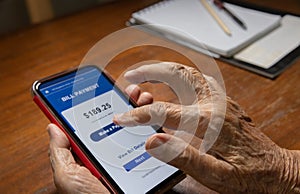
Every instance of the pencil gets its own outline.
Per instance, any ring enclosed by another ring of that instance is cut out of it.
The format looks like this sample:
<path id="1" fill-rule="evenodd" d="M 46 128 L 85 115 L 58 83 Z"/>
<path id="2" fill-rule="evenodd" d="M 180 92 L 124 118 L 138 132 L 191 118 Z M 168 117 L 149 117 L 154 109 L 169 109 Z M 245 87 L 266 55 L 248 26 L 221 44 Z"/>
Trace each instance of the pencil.
<path id="1" fill-rule="evenodd" d="M 200 0 L 204 6 L 211 15 L 216 21 L 223 30 L 227 35 L 231 36 L 231 31 L 229 29 L 217 14 L 213 9 L 208 3 L 206 0 Z"/>

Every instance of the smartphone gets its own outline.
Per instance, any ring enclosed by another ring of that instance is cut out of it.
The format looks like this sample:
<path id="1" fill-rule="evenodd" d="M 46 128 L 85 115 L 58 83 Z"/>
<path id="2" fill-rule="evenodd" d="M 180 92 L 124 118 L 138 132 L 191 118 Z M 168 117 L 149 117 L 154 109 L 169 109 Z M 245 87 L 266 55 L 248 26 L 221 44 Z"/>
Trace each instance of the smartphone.
<path id="1" fill-rule="evenodd" d="M 33 82 L 32 90 L 33 100 L 51 121 L 59 126 L 67 136 L 71 144 L 71 148 L 89 170 L 113 193 L 161 193 L 172 187 L 184 178 L 185 176 L 181 171 L 174 167 L 160 161 L 148 154 L 144 147 L 147 138 L 160 130 L 153 126 L 147 126 L 125 127 L 116 125 L 112 121 L 114 114 L 121 113 L 131 110 L 136 106 L 114 83 L 110 76 L 98 67 L 90 65 L 64 72 Z"/>

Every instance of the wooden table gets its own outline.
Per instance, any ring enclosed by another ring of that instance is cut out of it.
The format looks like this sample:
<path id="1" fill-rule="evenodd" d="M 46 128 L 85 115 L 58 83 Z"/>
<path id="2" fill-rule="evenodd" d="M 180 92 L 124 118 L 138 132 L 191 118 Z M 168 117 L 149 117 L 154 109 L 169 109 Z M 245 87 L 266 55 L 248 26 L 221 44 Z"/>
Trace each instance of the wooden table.
<path id="1" fill-rule="evenodd" d="M 32 82 L 38 79 L 78 65 L 85 54 L 95 43 L 107 35 L 125 27 L 125 23 L 132 12 L 151 4 L 154 0 L 129 0 L 125 1 L 119 1 L 98 7 L 76 14 L 25 29 L 0 38 L 0 86 L 1 90 L 0 101 L 0 143 L 0 160 L 1 164 L 0 175 L 0 193 L 55 193 L 56 191 L 53 183 L 51 170 L 48 157 L 48 137 L 45 127 L 49 123 L 47 119 L 32 101 L 30 91 Z M 237 101 L 249 114 L 264 133 L 281 146 L 290 149 L 300 149 L 300 59 L 275 80 L 268 79 L 219 61 L 217 61 L 226 86 L 227 94 Z M 154 46 L 145 48 L 133 48 L 117 56 L 107 68 L 116 79 L 130 65 L 145 59 L 172 60 L 184 63 L 190 63 L 184 57 L 171 51 Z M 266 5 L 279 9 L 283 9 L 300 15 L 300 7 L 299 0 L 290 0 L 286 1 L 274 0 L 264 1 L 250 0 L 264 6 Z M 146 84 L 144 88 L 153 92 L 157 100 L 174 100 L 170 92 L 161 94 L 160 90 L 167 88 L 163 85 L 155 87 Z M 102 52 L 103 55 L 112 51 L 123 43 L 117 42 Z M 189 52 L 197 56 L 205 62 L 206 56 L 187 50 Z M 155 43 L 163 40 L 144 35 Z M 142 39 L 137 37 L 137 41 Z"/>

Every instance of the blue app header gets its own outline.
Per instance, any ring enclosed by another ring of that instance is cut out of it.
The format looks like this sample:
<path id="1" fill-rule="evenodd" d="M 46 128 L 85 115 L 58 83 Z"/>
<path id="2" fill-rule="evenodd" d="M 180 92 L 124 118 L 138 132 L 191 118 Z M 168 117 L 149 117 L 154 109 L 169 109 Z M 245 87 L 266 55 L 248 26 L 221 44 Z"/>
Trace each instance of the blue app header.
<path id="1" fill-rule="evenodd" d="M 42 93 L 57 111 L 61 113 L 61 112 L 81 103 L 85 101 L 93 98 L 96 96 L 100 95 L 113 89 L 113 85 L 107 79 L 98 69 L 92 66 L 88 66 L 81 69 L 76 72 L 74 72 L 54 80 L 44 83 L 40 84 L 40 90 Z"/>

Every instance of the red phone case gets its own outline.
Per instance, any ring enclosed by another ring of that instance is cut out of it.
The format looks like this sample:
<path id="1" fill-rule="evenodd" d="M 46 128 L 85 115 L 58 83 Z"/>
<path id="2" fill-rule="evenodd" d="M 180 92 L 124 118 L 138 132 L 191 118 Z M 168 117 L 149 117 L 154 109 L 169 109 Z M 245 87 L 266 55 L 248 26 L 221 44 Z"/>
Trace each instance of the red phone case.
<path id="1" fill-rule="evenodd" d="M 34 95 L 33 100 L 43 112 L 50 121 L 55 124 L 64 132 L 68 139 L 70 143 L 71 147 L 74 152 L 79 158 L 85 166 L 85 167 L 89 169 L 92 174 L 97 178 L 105 183 L 105 185 L 109 187 L 109 188 L 113 193 L 117 193 L 110 183 L 105 179 L 92 163 L 70 136 L 61 125 L 57 120 L 51 113 L 43 103 L 38 97 L 39 96 Z"/>

